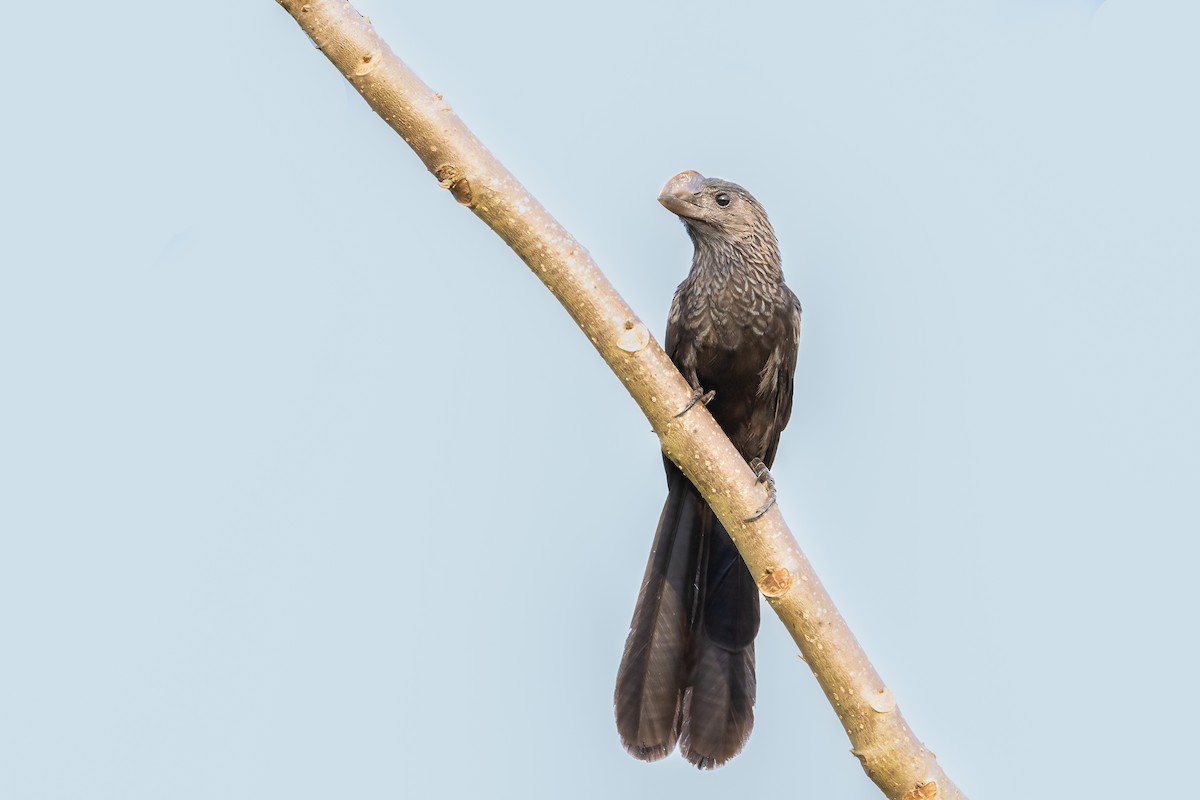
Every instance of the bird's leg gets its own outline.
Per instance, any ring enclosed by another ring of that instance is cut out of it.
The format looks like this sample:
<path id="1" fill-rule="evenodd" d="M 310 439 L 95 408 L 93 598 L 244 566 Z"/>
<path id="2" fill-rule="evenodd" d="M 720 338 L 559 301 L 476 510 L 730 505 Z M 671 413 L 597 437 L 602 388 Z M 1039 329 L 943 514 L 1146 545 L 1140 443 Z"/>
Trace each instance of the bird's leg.
<path id="1" fill-rule="evenodd" d="M 776 502 L 776 489 L 775 482 L 764 462 L 760 458 L 756 457 L 750 461 L 749 465 L 759 482 L 765 484 L 767 492 L 767 500 L 754 514 L 747 518 L 744 522 L 752 522 L 765 515 Z"/>
<path id="2" fill-rule="evenodd" d="M 712 400 L 715 395 L 715 390 L 706 392 L 698 386 L 694 391 L 691 398 L 685 407 L 674 416 L 677 418 L 683 416 L 698 403 L 706 405 Z"/>

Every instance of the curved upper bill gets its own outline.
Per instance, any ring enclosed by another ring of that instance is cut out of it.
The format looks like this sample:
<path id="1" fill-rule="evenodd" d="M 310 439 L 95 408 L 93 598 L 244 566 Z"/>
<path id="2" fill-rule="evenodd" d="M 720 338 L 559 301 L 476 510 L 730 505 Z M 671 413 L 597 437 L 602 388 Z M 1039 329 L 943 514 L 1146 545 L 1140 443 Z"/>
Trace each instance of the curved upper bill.
<path id="1" fill-rule="evenodd" d="M 680 173 L 669 179 L 661 190 L 658 198 L 660 203 L 673 213 L 682 217 L 700 219 L 699 196 L 703 188 L 705 179 L 703 175 L 693 170 L 688 170 Z"/>

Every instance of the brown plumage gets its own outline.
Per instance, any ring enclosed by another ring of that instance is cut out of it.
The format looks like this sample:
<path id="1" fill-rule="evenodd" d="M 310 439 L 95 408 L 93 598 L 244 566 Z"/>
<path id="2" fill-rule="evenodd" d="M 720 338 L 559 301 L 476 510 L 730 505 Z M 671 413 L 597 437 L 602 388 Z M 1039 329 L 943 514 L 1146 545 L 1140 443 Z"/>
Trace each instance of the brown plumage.
<path id="1" fill-rule="evenodd" d="M 694 487 L 672 462 L 665 459 L 668 490 L 617 678 L 615 700 L 618 731 L 628 752 L 648 762 L 667 756 L 677 742 L 686 758 L 701 769 L 719 766 L 742 750 L 752 728 L 755 695 L 754 640 L 760 620 L 757 587 L 726 531 Z M 688 171 L 669 179 L 658 200 L 683 221 L 695 246 L 691 271 L 676 292 L 668 320 L 666 351 L 694 389 L 716 392 L 707 407 L 744 457 L 771 465 L 791 411 L 793 378 L 800 334 L 800 303 L 783 282 L 778 244 L 763 207 L 741 186 Z"/>

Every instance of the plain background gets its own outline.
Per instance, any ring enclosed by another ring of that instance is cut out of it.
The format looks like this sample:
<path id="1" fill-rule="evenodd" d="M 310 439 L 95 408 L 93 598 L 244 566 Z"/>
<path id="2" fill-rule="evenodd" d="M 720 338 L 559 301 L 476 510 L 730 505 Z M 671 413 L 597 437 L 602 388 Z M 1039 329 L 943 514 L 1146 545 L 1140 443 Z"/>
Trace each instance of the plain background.
<path id="1" fill-rule="evenodd" d="M 774 617 L 763 619 L 757 727 L 744 754 L 719 772 L 700 774 L 678 757 L 644 766 L 622 752 L 612 723 L 612 684 L 665 486 L 655 439 L 630 399 L 552 298 L 496 237 L 450 198 L 273 1 L 22 5 L 9 12 L 1 78 L 4 100 L 0 321 L 0 797 L 33 798 L 876 797 L 818 687 Z M 686 167 L 741 182 L 767 206 L 783 245 L 786 275 L 805 306 L 795 413 L 776 467 L 784 514 L 917 732 L 971 797 L 1186 797 L 1195 742 L 1200 322 L 1199 5 L 1189 0 L 950 0 L 765 3 L 359 3 L 379 32 L 582 242 L 656 334 L 691 255 L 683 227 L 654 200 L 665 179 Z"/>

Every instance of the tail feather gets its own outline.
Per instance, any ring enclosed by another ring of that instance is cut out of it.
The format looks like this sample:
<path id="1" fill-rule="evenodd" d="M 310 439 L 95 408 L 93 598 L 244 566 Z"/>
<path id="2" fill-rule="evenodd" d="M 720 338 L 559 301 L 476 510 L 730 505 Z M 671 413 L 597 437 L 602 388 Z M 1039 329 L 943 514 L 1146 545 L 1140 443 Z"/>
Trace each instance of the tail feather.
<path id="1" fill-rule="evenodd" d="M 684 704 L 683 732 L 680 741 L 681 753 L 701 770 L 720 766 L 741 751 L 753 726 L 753 708 L 756 692 L 754 640 L 760 623 L 758 592 L 749 571 L 724 527 L 709 510 L 700 572 L 702 576 L 700 608 L 694 631 L 688 694 Z"/>
<path id="2" fill-rule="evenodd" d="M 616 684 L 615 701 L 618 731 L 627 750 L 637 758 L 650 761 L 664 757 L 673 749 L 680 733 L 682 690 L 687 674 L 695 577 L 700 546 L 698 518 L 703 502 L 690 488 L 669 480 L 669 493 L 661 516 L 652 551 L 634 613 Z"/>
<path id="3" fill-rule="evenodd" d="M 665 757 L 679 741 L 683 754 L 700 769 L 719 766 L 741 750 L 752 728 L 755 687 L 753 639 L 759 623 L 757 589 L 727 533 L 687 478 L 672 465 L 668 467 L 668 494 L 635 610 L 616 684 L 615 701 L 618 732 L 626 749 L 638 759 L 652 761 Z"/>
<path id="4" fill-rule="evenodd" d="M 727 650 L 701 636 L 697 641 L 698 655 L 691 674 L 690 686 L 684 704 L 680 750 L 689 762 L 702 769 L 709 769 L 720 766 L 739 753 L 749 738 L 754 719 L 753 705 L 756 691 L 754 644 L 736 651 Z"/>

